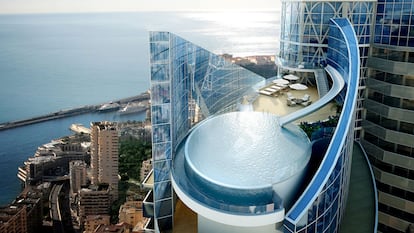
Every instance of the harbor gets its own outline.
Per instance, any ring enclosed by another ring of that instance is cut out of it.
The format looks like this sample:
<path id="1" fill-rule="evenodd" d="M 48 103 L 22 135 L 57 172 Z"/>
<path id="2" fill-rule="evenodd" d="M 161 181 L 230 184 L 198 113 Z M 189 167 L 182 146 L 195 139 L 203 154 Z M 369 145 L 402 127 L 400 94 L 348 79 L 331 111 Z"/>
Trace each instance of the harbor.
<path id="1" fill-rule="evenodd" d="M 2 123 L 0 125 L 0 131 L 14 128 L 42 122 L 52 120 L 73 116 L 79 115 L 87 113 L 98 112 L 102 111 L 102 107 L 111 103 L 113 104 L 117 104 L 118 108 L 112 108 L 108 111 L 116 111 L 120 108 L 124 109 L 123 108 L 129 104 L 134 103 L 140 104 L 145 106 L 144 110 L 148 110 L 149 106 L 150 95 L 148 91 L 140 94 L 136 96 L 129 97 L 107 103 L 92 105 L 87 105 L 79 107 L 66 110 L 62 110 L 55 112 L 22 120 Z"/>

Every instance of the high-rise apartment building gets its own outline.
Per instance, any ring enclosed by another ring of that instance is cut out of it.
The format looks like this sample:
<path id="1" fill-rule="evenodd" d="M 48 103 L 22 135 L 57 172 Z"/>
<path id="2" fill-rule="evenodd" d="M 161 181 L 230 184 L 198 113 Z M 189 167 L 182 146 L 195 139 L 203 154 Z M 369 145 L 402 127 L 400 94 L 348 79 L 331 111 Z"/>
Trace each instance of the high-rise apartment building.
<path id="1" fill-rule="evenodd" d="M 26 206 L 15 206 L 11 205 L 0 209 L 0 233 L 14 233 L 27 232 L 27 221 Z"/>
<path id="2" fill-rule="evenodd" d="M 196 213 L 198 232 L 312 232 L 335 231 L 339 229 L 347 198 L 354 131 L 360 60 L 357 40 L 353 28 L 347 19 L 338 19 L 330 22 L 329 44 L 326 51 L 326 70 L 317 69 L 331 80 L 331 88 L 324 93 L 323 97 L 303 110 L 283 116 L 254 111 L 252 107 L 244 107 L 255 101 L 259 88 L 267 84 L 264 79 L 171 33 L 165 32 L 151 32 L 150 37 L 151 59 L 151 91 L 152 105 L 154 188 L 144 201 L 144 212 L 153 218 L 154 232 L 162 232 L 173 227 L 175 205 L 180 201 Z M 318 170 L 310 173 L 304 172 L 310 159 L 311 147 L 303 131 L 290 122 L 316 111 L 332 99 L 337 99 L 346 110 L 341 113 L 338 124 L 326 150 L 318 152 L 321 159 Z M 193 119 L 204 119 L 201 123 Z M 305 176 L 313 177 L 306 181 Z"/>
<path id="3" fill-rule="evenodd" d="M 79 195 L 79 199 L 78 203 L 80 224 L 84 226 L 86 219 L 90 216 L 105 216 L 110 214 L 111 203 L 112 199 L 110 191 L 108 185 L 101 185 L 97 186 L 92 186 L 88 188 L 84 188 L 80 190 Z"/>
<path id="4" fill-rule="evenodd" d="M 80 192 L 81 187 L 87 185 L 87 172 L 86 174 L 87 164 L 83 161 L 77 160 L 75 161 L 71 161 L 69 165 L 70 185 L 70 189 L 72 194 L 78 193 L 79 190 Z"/>
<path id="5" fill-rule="evenodd" d="M 366 110 L 363 125 L 364 134 L 361 141 L 369 157 L 374 170 L 378 193 L 378 232 L 414 232 L 414 0 L 379 0 L 377 4 L 376 17 L 372 27 L 372 35 L 370 55 L 367 62 L 369 69 L 369 74 L 366 85 L 367 93 L 364 106 Z"/>
<path id="6" fill-rule="evenodd" d="M 303 78 L 304 83 L 316 86 L 321 99 L 332 98 L 343 107 L 341 115 L 350 118 L 348 122 L 340 119 L 328 150 L 323 156 L 322 162 L 311 180 L 296 198 L 291 206 L 285 204 L 288 197 L 284 196 L 273 187 L 277 197 L 285 201 L 283 205 L 278 205 L 278 198 L 266 203 L 261 214 L 252 216 L 243 211 L 243 204 L 249 203 L 256 210 L 261 205 L 249 199 L 240 187 L 233 184 L 231 191 L 226 190 L 226 183 L 216 177 L 221 171 L 210 172 L 211 166 L 200 166 L 207 163 L 204 157 L 212 157 L 205 154 L 196 157 L 200 150 L 210 142 L 208 132 L 232 130 L 238 127 L 230 127 L 239 117 L 230 116 L 225 112 L 238 111 L 234 108 L 248 90 L 232 84 L 241 83 L 231 78 L 231 70 L 238 70 L 228 66 L 217 57 L 170 33 L 158 32 L 151 33 L 150 39 L 151 53 L 151 72 L 153 140 L 155 185 L 152 194 L 155 232 L 172 227 L 173 205 L 176 196 L 197 213 L 199 231 L 204 232 L 207 228 L 223 231 L 251 232 L 252 228 L 242 228 L 247 221 L 231 221 L 231 213 L 240 212 L 263 223 L 255 232 L 263 230 L 265 216 L 274 214 L 283 209 L 283 220 L 270 223 L 278 230 L 282 224 L 284 232 L 336 232 L 339 228 L 348 194 L 349 174 L 351 155 L 350 143 L 355 140 L 361 143 L 372 165 L 377 188 L 377 217 L 373 228 L 381 232 L 408 232 L 414 228 L 414 159 L 414 5 L 414 0 L 362 0 L 340 1 L 282 0 L 280 51 L 277 61 L 279 77 L 287 73 L 293 73 Z M 333 97 L 329 95 L 342 78 L 346 86 Z M 252 78 L 249 86 L 261 85 L 260 79 Z M 264 193 L 252 188 L 256 196 Z M 198 126 L 196 118 L 205 120 Z M 238 197 L 235 202 L 225 196 Z M 229 225 L 239 227 L 229 230 Z M 341 136 L 336 134 L 345 129 Z M 215 125 L 220 125 L 219 129 L 215 129 Z M 210 102 L 211 96 L 216 101 Z M 248 76 L 244 73 L 238 77 Z M 240 139 L 244 134 L 239 132 Z M 241 140 L 234 140 L 234 144 Z"/>
<path id="7" fill-rule="evenodd" d="M 114 123 L 108 122 L 92 122 L 91 126 L 91 180 L 92 184 L 97 185 L 103 183 L 109 184 L 110 191 L 114 202 L 118 197 L 118 146 L 119 140 L 118 131 Z"/>
<path id="8" fill-rule="evenodd" d="M 306 68 L 324 67 L 328 40 L 326 36 L 328 31 L 327 23 L 329 18 L 344 17 L 348 18 L 354 27 L 358 40 L 361 62 L 356 122 L 356 138 L 360 140 L 373 166 L 378 192 L 378 232 L 404 232 L 414 228 L 414 185 L 414 117 L 413 112 L 414 104 L 414 2 L 410 0 L 348 1 L 300 1 L 284 0 L 282 4 L 282 18 L 280 67 L 299 72 L 306 72 Z M 315 81 L 320 85 L 322 80 L 318 76 Z"/>
<path id="9" fill-rule="evenodd" d="M 360 74 L 357 105 L 357 113 L 355 129 L 356 138 L 360 138 L 361 125 L 363 110 L 363 101 L 365 94 L 366 79 L 368 75 L 367 62 L 372 25 L 374 18 L 375 6 L 376 0 L 363 0 L 341 1 L 337 0 L 325 1 L 301 0 L 300 1 L 290 0 L 282 0 L 282 13 L 280 44 L 280 52 L 277 64 L 279 71 L 284 70 L 300 73 L 301 76 L 308 77 L 310 82 L 316 82 L 320 96 L 326 93 L 328 85 L 328 79 L 318 69 L 326 67 L 327 61 L 327 57 L 329 30 L 329 20 L 332 18 L 348 18 L 354 28 L 358 40 L 358 44 L 360 55 Z"/>
<path id="10" fill-rule="evenodd" d="M 6 206 L 0 207 L 0 233 L 36 233 L 42 231 L 43 211 L 42 193 L 38 190 L 31 187 L 26 187 L 22 192 L 11 204 Z"/>

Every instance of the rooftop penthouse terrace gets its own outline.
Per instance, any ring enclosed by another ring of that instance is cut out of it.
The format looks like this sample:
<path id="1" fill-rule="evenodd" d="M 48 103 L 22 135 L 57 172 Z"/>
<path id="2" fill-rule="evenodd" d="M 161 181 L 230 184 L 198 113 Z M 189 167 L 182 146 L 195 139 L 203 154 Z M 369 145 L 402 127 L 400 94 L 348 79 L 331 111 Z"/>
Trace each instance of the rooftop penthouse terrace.
<path id="1" fill-rule="evenodd" d="M 319 99 L 319 95 L 316 87 L 311 85 L 306 84 L 307 89 L 301 90 L 293 89 L 288 86 L 285 89 L 281 90 L 275 95 L 258 94 L 254 99 L 252 103 L 254 111 L 263 112 L 267 112 L 272 113 L 278 116 L 284 116 L 304 108 L 306 106 L 299 104 L 292 105 L 288 106 L 288 100 L 291 96 L 295 98 L 302 99 L 305 95 L 309 95 L 310 104 L 317 102 Z M 331 102 L 326 105 L 317 111 L 310 114 L 300 119 L 295 121 L 295 124 L 299 124 L 299 123 L 304 121 L 311 122 L 321 121 L 326 119 L 330 116 L 337 115 L 337 105 L 333 102 Z M 265 89 L 269 87 L 274 86 L 274 82 L 270 81 L 263 87 L 259 90 Z"/>
<path id="2" fill-rule="evenodd" d="M 301 73 L 317 86 L 318 95 L 310 95 L 311 88 L 299 84 L 310 85 L 299 78 L 281 86 L 257 76 L 250 72 L 230 64 L 211 53 L 167 32 L 155 32 L 151 34 L 152 81 L 154 98 L 153 107 L 173 110 L 165 120 L 155 117 L 153 122 L 155 142 L 153 146 L 163 152 L 162 156 L 153 155 L 159 166 L 154 168 L 155 179 L 153 191 L 154 208 L 149 205 L 148 212 L 154 213 L 155 229 L 175 229 L 179 227 L 178 214 L 180 203 L 188 206 L 198 223 L 181 222 L 193 226 L 193 231 L 206 232 L 246 233 L 293 232 L 337 232 L 341 227 L 341 221 L 344 216 L 349 187 L 353 151 L 355 118 L 357 107 L 360 68 L 358 42 L 351 24 L 348 19 L 331 19 L 327 63 L 316 70 L 301 70 L 278 68 Z M 283 159 L 292 158 L 290 151 L 297 147 L 309 153 L 308 169 L 288 169 L 305 178 L 292 182 L 292 178 L 277 180 L 282 173 L 278 170 L 271 170 L 263 180 L 261 168 L 269 169 L 268 161 L 273 162 L 275 151 L 280 152 Z M 297 125 L 301 122 L 323 121 L 333 115 L 337 115 L 337 108 L 328 108 L 327 115 L 317 115 L 335 99 L 342 103 L 341 113 L 330 124 L 316 123 L 322 130 L 312 135 L 312 144 Z M 216 140 L 200 153 L 208 153 L 213 147 L 220 147 L 215 156 L 204 158 L 195 148 L 212 139 Z M 241 169 L 236 169 L 230 182 L 226 182 L 228 171 L 239 159 L 247 161 Z M 288 187 L 295 191 L 285 196 L 279 190 L 279 182 L 289 181 Z M 192 125 L 188 121 L 198 110 L 205 119 L 198 124 Z M 183 93 L 193 93 L 190 98 L 197 97 L 195 109 L 188 106 L 191 100 L 183 97 Z M 306 139 L 309 146 L 304 147 L 295 143 L 297 138 Z M 292 140 L 275 149 L 273 145 L 281 142 L 280 138 Z M 265 163 L 252 169 L 249 165 L 251 161 Z M 315 78 L 305 76 L 304 72 L 314 72 Z M 235 180 L 241 171 L 244 180 Z M 175 67 L 171 72 L 163 72 L 167 67 Z M 369 197 L 376 200 L 375 191 L 370 193 Z M 247 94 L 253 87 L 257 92 Z M 373 181 L 372 169 L 368 177 Z M 214 170 L 219 162 L 220 171 Z M 211 159 L 208 163 L 203 164 L 204 159 Z M 367 210 L 371 214 L 376 214 L 375 210 Z M 323 78 L 328 74 L 331 80 Z M 299 88 L 294 88 L 293 84 L 298 84 Z M 221 137 L 231 132 L 229 137 Z M 221 138 L 217 143 L 216 137 Z"/>
<path id="3" fill-rule="evenodd" d="M 306 95 L 310 95 L 309 99 L 314 103 L 319 100 L 319 95 L 316 87 L 309 85 L 306 90 L 297 90 L 289 88 L 279 91 L 277 95 L 270 95 L 257 93 L 254 98 L 252 98 L 251 106 L 253 107 L 253 111 L 260 112 L 265 112 L 274 114 L 278 116 L 284 116 L 304 108 L 307 107 L 299 104 L 294 106 L 288 106 L 288 98 L 294 97 L 301 98 Z M 194 212 L 178 199 L 174 220 L 174 232 L 197 232 L 197 214 Z M 337 105 L 333 102 L 331 102 L 318 110 L 304 117 L 294 121 L 294 124 L 298 124 L 301 122 L 310 122 L 323 121 L 329 117 L 337 114 Z M 364 219 L 370 219 L 369 223 L 373 222 L 374 217 L 372 213 L 375 212 L 373 204 L 367 209 L 360 209 L 360 212 Z M 350 208 L 357 209 L 361 202 L 348 203 L 347 209 Z M 364 195 L 370 201 L 363 200 L 364 203 L 373 203 L 374 195 Z M 362 156 L 360 150 L 357 150 L 355 155 L 358 163 L 362 160 L 358 158 Z M 367 172 L 366 175 L 363 179 L 365 184 L 369 182 L 371 178 Z M 351 185 L 350 196 L 355 195 L 358 190 L 354 190 Z M 262 89 L 274 85 L 270 80 Z M 371 224 L 366 224 L 365 229 L 370 228 Z"/>

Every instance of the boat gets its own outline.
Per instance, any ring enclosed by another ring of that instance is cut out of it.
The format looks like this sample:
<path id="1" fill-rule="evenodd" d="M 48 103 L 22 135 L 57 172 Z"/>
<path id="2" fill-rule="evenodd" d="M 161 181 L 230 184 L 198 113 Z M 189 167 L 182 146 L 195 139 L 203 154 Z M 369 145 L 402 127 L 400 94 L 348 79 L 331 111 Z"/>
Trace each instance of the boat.
<path id="1" fill-rule="evenodd" d="M 141 102 L 136 103 L 132 102 L 129 102 L 127 105 L 118 111 L 121 115 L 125 114 L 138 113 L 146 110 L 148 106 Z"/>
<path id="2" fill-rule="evenodd" d="M 87 128 L 81 124 L 77 123 L 75 123 L 70 126 L 70 130 L 71 130 L 77 133 L 81 133 L 90 134 L 91 130 L 88 128 Z"/>
<path id="3" fill-rule="evenodd" d="M 106 103 L 100 106 L 102 107 L 98 108 L 98 111 L 102 112 L 113 111 L 117 110 L 121 107 L 120 106 L 118 103 L 111 102 L 107 103 Z"/>

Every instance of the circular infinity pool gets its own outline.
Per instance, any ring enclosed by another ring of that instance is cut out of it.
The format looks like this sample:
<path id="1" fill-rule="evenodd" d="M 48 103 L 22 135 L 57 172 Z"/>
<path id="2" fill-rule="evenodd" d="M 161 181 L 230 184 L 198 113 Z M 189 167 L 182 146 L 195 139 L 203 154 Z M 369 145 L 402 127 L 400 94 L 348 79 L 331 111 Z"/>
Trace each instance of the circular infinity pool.
<path id="1" fill-rule="evenodd" d="M 191 180 L 201 188 L 214 192 L 216 191 L 222 194 L 231 189 L 229 194 L 234 193 L 240 194 L 241 189 L 253 193 L 267 192 L 276 184 L 284 181 L 304 170 L 310 158 L 311 150 L 311 145 L 309 140 L 301 129 L 293 124 L 283 127 L 279 127 L 278 117 L 269 113 L 257 112 L 232 112 L 207 119 L 194 128 L 187 140 L 185 146 L 185 166 Z"/>

